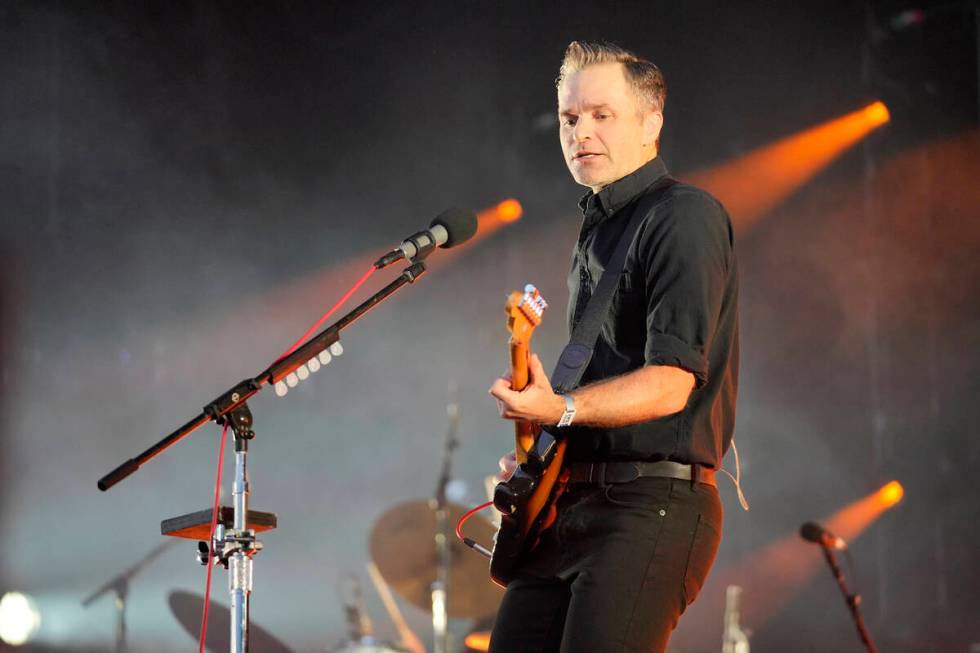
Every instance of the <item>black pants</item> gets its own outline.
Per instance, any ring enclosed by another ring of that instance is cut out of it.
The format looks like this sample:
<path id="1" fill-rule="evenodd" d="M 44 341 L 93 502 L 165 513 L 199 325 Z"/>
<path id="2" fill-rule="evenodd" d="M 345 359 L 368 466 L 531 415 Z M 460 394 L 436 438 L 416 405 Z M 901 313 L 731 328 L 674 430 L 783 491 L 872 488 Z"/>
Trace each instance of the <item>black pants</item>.
<path id="1" fill-rule="evenodd" d="M 674 479 L 646 477 L 628 483 L 603 487 L 577 486 L 560 498 L 558 519 L 505 593 L 492 635 L 490 653 L 655 653 L 665 651 L 670 635 L 686 607 L 695 599 L 711 567 L 719 544 L 722 524 L 722 510 L 716 487 Z"/>

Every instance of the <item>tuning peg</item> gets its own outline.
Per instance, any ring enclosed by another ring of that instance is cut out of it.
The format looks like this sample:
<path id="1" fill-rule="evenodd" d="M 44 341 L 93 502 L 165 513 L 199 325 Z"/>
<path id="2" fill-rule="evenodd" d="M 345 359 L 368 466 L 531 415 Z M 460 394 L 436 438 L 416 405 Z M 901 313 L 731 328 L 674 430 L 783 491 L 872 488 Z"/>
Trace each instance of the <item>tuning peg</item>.
<path id="1" fill-rule="evenodd" d="M 274 385 L 276 395 L 280 397 L 284 396 L 288 393 L 288 389 L 289 389 L 287 385 L 284 381 L 280 380 Z"/>
<path id="2" fill-rule="evenodd" d="M 310 372 L 306 365 L 302 365 L 297 368 L 296 373 L 300 381 L 309 378 Z"/>
<path id="3" fill-rule="evenodd" d="M 311 373 L 317 372 L 320 368 L 321 364 L 317 357 L 313 357 L 308 361 L 306 365 Z"/>
<path id="4" fill-rule="evenodd" d="M 339 356 L 344 353 L 344 349 L 342 344 L 338 341 L 330 345 L 329 349 L 331 353 L 335 356 Z"/>
<path id="5" fill-rule="evenodd" d="M 287 385 L 291 388 L 295 387 L 299 384 L 299 379 L 295 373 L 289 373 L 285 379 Z"/>

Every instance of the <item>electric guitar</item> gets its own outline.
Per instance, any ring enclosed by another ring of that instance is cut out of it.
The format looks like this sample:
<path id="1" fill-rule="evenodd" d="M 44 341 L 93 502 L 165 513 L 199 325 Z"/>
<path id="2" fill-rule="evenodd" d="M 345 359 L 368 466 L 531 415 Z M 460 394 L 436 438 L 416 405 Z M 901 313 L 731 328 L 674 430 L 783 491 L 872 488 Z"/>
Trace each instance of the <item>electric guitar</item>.
<path id="1" fill-rule="evenodd" d="M 501 515 L 500 526 L 496 536 L 490 564 L 490 576 L 495 583 L 504 587 L 512 580 L 515 569 L 524 554 L 536 544 L 542 532 L 553 524 L 556 514 L 554 503 L 565 486 L 560 472 L 566 444 L 536 425 L 518 420 L 515 424 L 515 454 L 518 465 L 511 478 L 498 484 L 494 489 L 493 503 Z M 529 384 L 529 369 L 530 341 L 534 330 L 540 323 L 547 304 L 536 288 L 528 283 L 523 292 L 517 291 L 510 294 L 506 306 L 511 368 L 511 387 L 518 392 Z"/>

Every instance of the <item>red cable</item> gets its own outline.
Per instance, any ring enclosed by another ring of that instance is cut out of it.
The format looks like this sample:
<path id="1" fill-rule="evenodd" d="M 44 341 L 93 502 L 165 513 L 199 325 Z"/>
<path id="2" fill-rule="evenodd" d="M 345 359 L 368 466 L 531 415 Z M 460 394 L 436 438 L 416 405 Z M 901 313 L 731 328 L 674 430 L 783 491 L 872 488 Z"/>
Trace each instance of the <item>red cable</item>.
<path id="1" fill-rule="evenodd" d="M 470 517 L 476 513 L 493 505 L 492 500 L 475 507 L 463 514 L 457 522 L 455 531 L 457 536 L 460 541 L 465 541 L 465 537 L 462 532 L 462 526 Z"/>
<path id="2" fill-rule="evenodd" d="M 217 467 L 214 503 L 210 528 L 210 534 L 208 543 L 209 549 L 206 586 L 204 598 L 204 603 L 201 628 L 199 639 L 199 653 L 204 653 L 208 620 L 209 602 L 212 574 L 214 553 L 213 546 L 214 538 L 219 512 L 219 506 L 222 470 L 222 465 L 228 427 L 227 422 L 222 429 Z"/>
<path id="3" fill-rule="evenodd" d="M 370 278 L 377 269 L 373 264 L 372 266 L 344 295 L 336 304 L 315 323 L 291 346 L 278 358 L 276 362 L 283 359 L 294 351 L 302 344 L 335 312 Z"/>

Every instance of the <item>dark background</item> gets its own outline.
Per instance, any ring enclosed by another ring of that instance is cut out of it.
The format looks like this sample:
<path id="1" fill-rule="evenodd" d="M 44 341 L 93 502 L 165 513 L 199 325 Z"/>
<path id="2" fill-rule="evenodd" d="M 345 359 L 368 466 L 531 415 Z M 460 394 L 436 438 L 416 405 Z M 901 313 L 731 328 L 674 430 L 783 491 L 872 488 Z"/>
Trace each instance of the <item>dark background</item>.
<path id="1" fill-rule="evenodd" d="M 869 627 L 882 651 L 968 651 L 980 641 L 977 482 L 980 188 L 976 3 L 824 2 L 495 2 L 469 0 L 443 3 L 92 3 L 6 2 L 0 5 L 0 257 L 2 388 L 0 396 L 0 589 L 30 592 L 43 612 L 36 650 L 111 647 L 114 612 L 108 598 L 84 610 L 80 599 L 158 544 L 159 520 L 209 505 L 218 440 L 213 426 L 203 429 L 106 494 L 96 491 L 96 478 L 196 414 L 204 402 L 275 357 L 356 279 L 370 260 L 450 205 L 483 208 L 511 196 L 524 203 L 524 219 L 433 267 L 428 276 L 346 333 L 344 356 L 281 401 L 265 395 L 252 401 L 259 433 L 251 459 L 253 508 L 277 511 L 281 523 L 256 561 L 253 618 L 298 651 L 325 650 L 344 636 L 339 588 L 345 573 L 363 573 L 373 519 L 397 502 L 431 494 L 439 465 L 451 385 L 458 388 L 462 417 L 454 499 L 467 505 L 482 501 L 482 480 L 512 441 L 484 390 L 505 366 L 504 293 L 534 281 L 554 307 L 535 337 L 547 366 L 564 344 L 564 272 L 579 222 L 574 203 L 581 192 L 565 171 L 556 137 L 553 83 L 564 47 L 572 39 L 613 40 L 658 62 L 670 85 L 662 156 L 680 178 L 882 98 L 893 121 L 836 161 L 752 228 L 741 230 L 743 364 L 737 435 L 751 512 L 742 512 L 725 481 L 726 533 L 715 568 L 722 569 L 896 478 L 907 487 L 906 499 L 851 543 Z M 753 651 L 860 650 L 848 615 L 829 574 L 823 568 L 761 623 L 750 623 Z M 170 589 L 204 590 L 189 541 L 159 558 L 131 583 L 130 649 L 177 652 L 193 645 L 167 611 Z M 671 644 L 678 653 L 720 649 L 721 614 L 703 607 L 725 591 L 709 582 Z M 384 634 L 392 631 L 368 585 L 369 607 Z M 406 605 L 410 623 L 426 637 L 426 615 Z M 760 606 L 773 599 L 754 585 L 743 601 Z M 217 572 L 214 595 L 226 602 L 225 572 Z M 793 556 L 818 557 L 818 550 L 800 541 Z"/>

